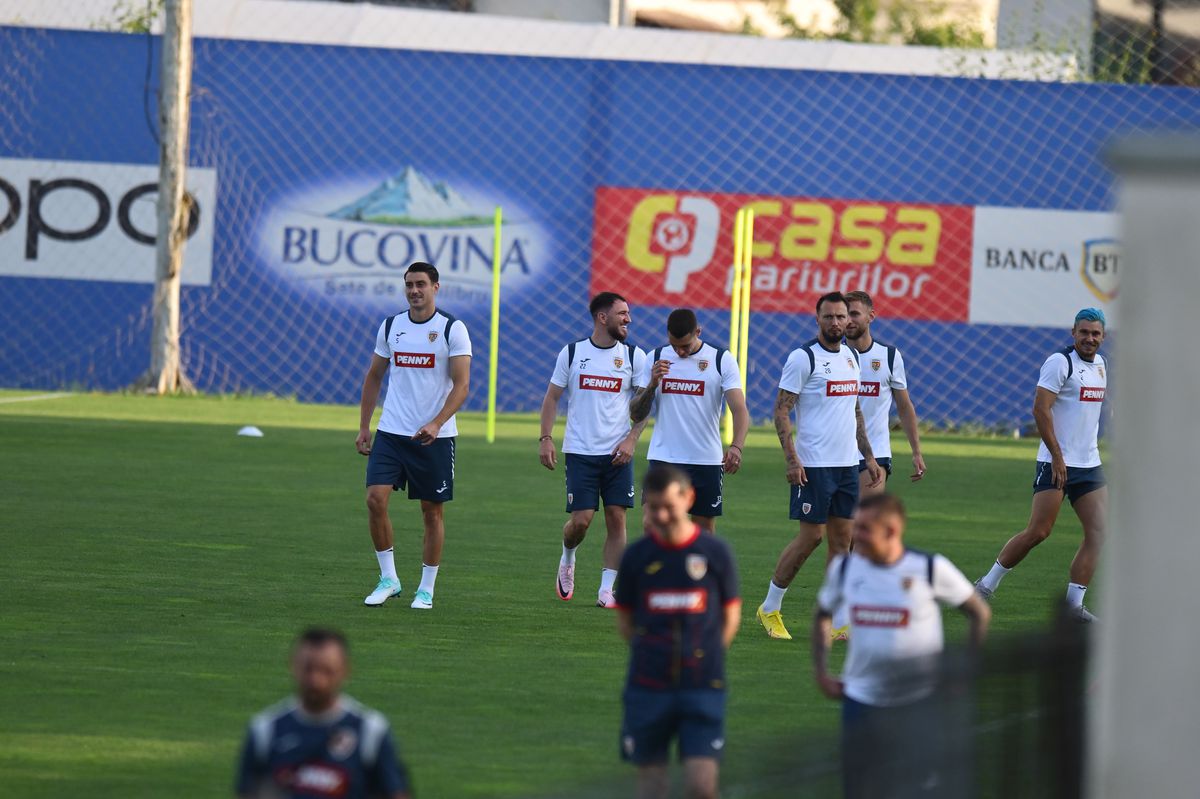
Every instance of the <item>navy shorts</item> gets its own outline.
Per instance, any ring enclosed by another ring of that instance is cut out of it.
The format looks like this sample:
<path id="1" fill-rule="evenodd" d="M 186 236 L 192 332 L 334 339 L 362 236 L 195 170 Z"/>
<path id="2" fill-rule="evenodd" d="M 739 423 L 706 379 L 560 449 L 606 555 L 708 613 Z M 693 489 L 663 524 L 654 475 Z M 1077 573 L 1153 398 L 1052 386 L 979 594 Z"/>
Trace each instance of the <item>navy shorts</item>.
<path id="1" fill-rule="evenodd" d="M 621 465 L 612 465 L 612 455 L 588 455 L 565 453 L 566 512 L 597 510 L 602 499 L 605 506 L 633 507 L 635 494 L 634 473 L 632 462 Z"/>
<path id="2" fill-rule="evenodd" d="M 887 457 L 885 458 L 877 458 L 876 462 L 885 471 L 885 480 L 892 475 L 892 457 Z M 867 471 L 867 467 L 865 459 L 860 459 L 858 467 L 858 471 L 860 474 Z"/>
<path id="3" fill-rule="evenodd" d="M 790 485 L 790 518 L 811 524 L 825 524 L 830 516 L 848 519 L 852 517 L 859 498 L 858 466 L 840 467 L 815 467 L 805 468 L 807 483 L 803 486 Z"/>
<path id="4" fill-rule="evenodd" d="M 689 511 L 691 515 L 705 517 L 718 517 L 722 515 L 723 507 L 723 482 L 724 470 L 722 465 L 668 464 L 682 470 L 690 476 L 696 495 L 694 502 Z M 649 462 L 650 467 L 667 463 L 653 460 Z"/>
<path id="5" fill-rule="evenodd" d="M 1065 493 L 1070 502 L 1074 504 L 1080 497 L 1106 486 L 1106 480 L 1102 466 L 1085 468 L 1068 466 Z M 1051 463 L 1038 461 L 1033 487 L 1035 494 L 1046 490 L 1059 490 L 1053 483 Z"/>
<path id="6" fill-rule="evenodd" d="M 679 758 L 700 757 L 720 758 L 724 748 L 724 728 L 726 693 L 720 690 L 681 690 L 655 691 L 627 688 L 624 694 L 624 715 L 621 733 L 621 756 L 625 761 L 640 765 L 665 763 L 669 758 L 670 741 L 677 737 Z"/>
<path id="7" fill-rule="evenodd" d="M 409 499 L 445 502 L 453 499 L 455 460 L 455 437 L 438 438 L 430 445 L 422 445 L 409 437 L 377 430 L 368 460 L 366 479 L 366 485 L 392 485 L 395 491 L 407 487 Z"/>

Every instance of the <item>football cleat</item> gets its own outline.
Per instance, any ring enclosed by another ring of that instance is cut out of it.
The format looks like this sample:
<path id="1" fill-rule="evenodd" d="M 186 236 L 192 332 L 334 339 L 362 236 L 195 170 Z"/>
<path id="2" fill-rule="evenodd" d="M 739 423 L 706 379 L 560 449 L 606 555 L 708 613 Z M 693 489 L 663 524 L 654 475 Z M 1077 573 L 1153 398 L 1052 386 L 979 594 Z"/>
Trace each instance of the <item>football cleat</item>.
<path id="1" fill-rule="evenodd" d="M 994 590 L 986 588 L 983 584 L 983 577 L 977 580 L 974 585 L 976 591 L 982 599 L 990 603 L 994 595 Z"/>
<path id="2" fill-rule="evenodd" d="M 830 642 L 843 641 L 849 641 L 850 635 L 849 626 L 848 625 L 832 629 L 831 628 L 830 637 Z"/>
<path id="3" fill-rule="evenodd" d="M 769 637 L 785 640 L 792 640 L 792 637 L 784 625 L 780 611 L 764 612 L 761 606 L 757 610 L 756 615 L 758 620 L 766 630 Z"/>
<path id="4" fill-rule="evenodd" d="M 1083 623 L 1093 623 L 1097 622 L 1097 617 L 1093 614 L 1085 607 L 1081 605 L 1077 607 L 1073 607 L 1068 610 L 1068 616 L 1071 620 Z"/>
<path id="5" fill-rule="evenodd" d="M 381 576 L 376 588 L 364 599 L 364 605 L 373 607 L 382 606 L 387 599 L 400 593 L 401 589 L 401 583 L 396 579 Z"/>
<path id="6" fill-rule="evenodd" d="M 574 586 L 574 565 L 560 565 L 557 576 L 556 587 L 557 595 L 561 600 L 566 601 L 570 600 L 573 596 Z"/>
<path id="7" fill-rule="evenodd" d="M 429 591 L 423 590 L 418 590 L 410 606 L 413 609 L 424 609 L 422 610 L 432 609 L 433 605 L 433 596 Z"/>
<path id="8" fill-rule="evenodd" d="M 606 608 L 614 608 L 617 606 L 614 594 L 611 590 L 603 590 L 599 592 L 598 599 L 596 603 L 597 607 Z"/>

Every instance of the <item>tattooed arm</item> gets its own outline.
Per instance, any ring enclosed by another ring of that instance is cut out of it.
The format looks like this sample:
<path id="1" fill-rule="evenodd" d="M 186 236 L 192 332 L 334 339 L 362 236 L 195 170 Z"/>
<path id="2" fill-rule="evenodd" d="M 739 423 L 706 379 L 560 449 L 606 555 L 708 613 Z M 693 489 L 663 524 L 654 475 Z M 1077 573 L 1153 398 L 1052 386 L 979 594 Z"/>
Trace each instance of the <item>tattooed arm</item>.
<path id="1" fill-rule="evenodd" d="M 804 485 L 806 481 L 806 476 L 794 444 L 791 420 L 791 415 L 798 401 L 798 395 L 784 389 L 780 389 L 777 396 L 774 412 L 774 423 L 785 457 L 787 468 L 787 478 L 789 483 L 795 485 Z"/>
<path id="2" fill-rule="evenodd" d="M 873 488 L 881 484 L 884 478 L 884 473 L 875 460 L 865 428 L 865 421 L 860 405 L 856 402 L 856 437 L 859 451 L 865 461 L 868 473 L 871 479 L 868 485 Z"/>

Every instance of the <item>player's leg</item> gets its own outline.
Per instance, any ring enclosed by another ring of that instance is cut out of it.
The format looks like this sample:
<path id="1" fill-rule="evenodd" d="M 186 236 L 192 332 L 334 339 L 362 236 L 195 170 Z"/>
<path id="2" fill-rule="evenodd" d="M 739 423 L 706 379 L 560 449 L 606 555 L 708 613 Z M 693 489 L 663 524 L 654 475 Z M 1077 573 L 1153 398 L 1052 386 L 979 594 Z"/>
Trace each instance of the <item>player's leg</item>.
<path id="1" fill-rule="evenodd" d="M 829 516 L 826 528 L 827 539 L 826 556 L 826 566 L 838 554 L 844 555 L 850 552 L 852 545 L 852 517 L 860 497 L 861 475 L 857 467 L 831 468 L 835 486 L 829 502 Z M 849 639 L 849 609 L 846 603 L 842 603 L 835 612 L 831 621 L 831 640 L 836 641 Z"/>
<path id="2" fill-rule="evenodd" d="M 1070 580 L 1067 593 L 1067 603 L 1081 620 L 1091 621 L 1095 618 L 1083 605 L 1084 595 L 1096 570 L 1106 531 L 1106 513 L 1108 496 L 1107 487 L 1101 484 L 1095 488 L 1075 497 L 1073 507 L 1083 527 L 1083 536 L 1078 550 L 1070 566 Z"/>
<path id="3" fill-rule="evenodd" d="M 1027 556 L 1029 552 L 1051 534 L 1062 504 L 1064 492 L 1049 482 L 1048 465 L 1039 464 L 1038 475 L 1035 481 L 1030 517 L 1026 527 L 1005 544 L 989 572 L 976 583 L 977 589 L 985 598 L 989 598 L 997 589 L 1004 576 Z"/>
<path id="4" fill-rule="evenodd" d="M 575 570 L 576 549 L 583 541 L 599 504 L 603 464 L 598 463 L 595 457 L 571 453 L 567 453 L 564 458 L 565 479 L 567 494 L 566 510 L 570 515 L 563 529 L 563 546 L 556 578 L 556 594 L 563 602 L 573 598 Z"/>
<path id="5" fill-rule="evenodd" d="M 678 734 L 680 758 L 684 767 L 685 781 L 684 796 L 690 799 L 716 799 L 718 795 L 718 781 L 719 761 L 725 747 L 724 735 L 726 696 L 723 691 L 708 690 L 680 691 L 679 698 L 679 725 Z"/>
<path id="6" fill-rule="evenodd" d="M 424 533 L 422 553 L 422 577 L 411 606 L 415 609 L 431 609 L 444 542 L 444 503 L 424 499 L 420 501 Z"/>
<path id="7" fill-rule="evenodd" d="M 367 467 L 365 500 L 368 512 L 369 529 L 378 563 L 380 577 L 375 588 L 364 600 L 364 604 L 375 607 L 384 604 L 388 598 L 401 592 L 401 585 L 395 568 L 393 544 L 394 534 L 388 510 L 390 498 L 394 490 L 405 483 L 405 474 L 402 461 L 395 448 L 395 443 L 391 435 L 382 431 L 377 431 Z"/>
<path id="8" fill-rule="evenodd" d="M 637 793 L 638 799 L 666 799 L 669 793 L 668 760 L 670 742 L 676 726 L 673 707 L 674 697 L 673 692 L 647 691 L 627 688 L 623 696 L 624 711 L 621 732 L 621 758 L 638 766 Z"/>
<path id="9" fill-rule="evenodd" d="M 420 501 L 423 522 L 422 577 L 411 606 L 415 609 L 431 609 L 444 543 L 444 504 L 453 499 L 455 450 L 455 438 L 440 438 L 427 446 L 412 442 L 407 446 L 407 454 L 411 462 L 408 497 Z"/>
<path id="10" fill-rule="evenodd" d="M 600 585 L 597 597 L 597 606 L 609 608 L 615 607 L 614 586 L 621 558 L 625 548 L 627 536 L 626 519 L 628 508 L 633 507 L 636 492 L 633 465 L 629 462 L 615 467 L 610 460 L 606 468 L 602 493 L 606 531 L 606 538 L 603 549 L 603 559 Z"/>
<path id="11" fill-rule="evenodd" d="M 691 520 L 698 525 L 703 533 L 715 534 L 717 517 L 723 514 L 723 467 L 719 465 L 697 465 L 687 464 L 681 466 L 691 477 L 696 495 L 695 501 L 690 509 Z"/>
<path id="12" fill-rule="evenodd" d="M 667 799 L 670 790 L 668 767 L 667 762 L 642 765 L 638 767 L 637 782 L 637 799 Z"/>
<path id="13" fill-rule="evenodd" d="M 782 620 L 781 605 L 788 587 L 800 569 L 825 536 L 825 530 L 834 483 L 830 470 L 823 468 L 806 469 L 807 481 L 804 486 L 789 486 L 790 507 L 789 512 L 790 518 L 799 522 L 799 532 L 785 547 L 779 556 L 773 577 L 769 584 L 766 598 L 756 611 L 756 616 L 770 637 L 790 640 L 791 636 Z"/>

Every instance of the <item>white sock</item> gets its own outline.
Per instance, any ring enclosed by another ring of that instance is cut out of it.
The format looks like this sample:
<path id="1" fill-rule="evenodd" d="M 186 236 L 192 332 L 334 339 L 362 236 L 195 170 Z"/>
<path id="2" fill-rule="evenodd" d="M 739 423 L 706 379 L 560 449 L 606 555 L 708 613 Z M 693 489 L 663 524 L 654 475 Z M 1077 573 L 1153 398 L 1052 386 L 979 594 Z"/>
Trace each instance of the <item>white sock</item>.
<path id="1" fill-rule="evenodd" d="M 1069 582 L 1066 594 L 1066 600 L 1069 606 L 1075 608 L 1082 607 L 1085 593 L 1087 589 L 1087 586 Z"/>
<path id="2" fill-rule="evenodd" d="M 613 569 L 603 568 L 602 573 L 600 587 L 600 592 L 611 591 L 618 572 Z"/>
<path id="3" fill-rule="evenodd" d="M 831 624 L 834 629 L 840 629 L 849 625 L 849 614 L 846 602 L 842 602 L 833 615 Z"/>
<path id="4" fill-rule="evenodd" d="M 988 573 L 980 581 L 981 585 L 988 590 L 995 591 L 998 587 L 1003 577 L 1009 573 L 1011 569 L 1001 566 L 997 560 Z"/>
<path id="5" fill-rule="evenodd" d="M 575 553 L 578 545 L 573 548 L 567 547 L 564 543 L 562 554 L 560 561 L 560 566 L 572 566 L 575 562 Z"/>
<path id="6" fill-rule="evenodd" d="M 395 566 L 393 549 L 389 548 L 384 551 L 377 551 L 376 554 L 379 566 L 381 576 L 397 580 L 398 578 Z"/>
<path id="7" fill-rule="evenodd" d="M 431 566 L 423 564 L 422 571 L 422 576 L 418 591 L 426 591 L 431 595 L 433 595 L 439 566 Z"/>
<path id="8" fill-rule="evenodd" d="M 783 598 L 788 589 L 779 587 L 772 580 L 769 585 L 767 596 L 762 605 L 764 613 L 780 611 Z"/>

